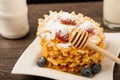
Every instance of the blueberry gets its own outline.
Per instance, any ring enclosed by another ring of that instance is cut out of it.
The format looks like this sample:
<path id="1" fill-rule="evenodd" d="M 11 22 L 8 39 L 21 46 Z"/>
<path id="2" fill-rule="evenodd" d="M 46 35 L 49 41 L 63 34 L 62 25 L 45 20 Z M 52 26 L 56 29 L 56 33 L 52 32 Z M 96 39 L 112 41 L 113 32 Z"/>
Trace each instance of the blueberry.
<path id="1" fill-rule="evenodd" d="M 91 68 L 87 66 L 84 66 L 81 70 L 81 75 L 85 77 L 90 77 L 90 76 L 92 72 Z"/>
<path id="2" fill-rule="evenodd" d="M 39 59 L 38 57 L 37 64 L 40 68 L 41 67 L 45 66 L 46 62 L 46 58 L 44 57 L 40 57 Z"/>
<path id="3" fill-rule="evenodd" d="M 99 73 L 101 70 L 101 64 L 99 63 L 95 63 L 91 66 L 92 70 L 92 73 L 95 74 Z"/>

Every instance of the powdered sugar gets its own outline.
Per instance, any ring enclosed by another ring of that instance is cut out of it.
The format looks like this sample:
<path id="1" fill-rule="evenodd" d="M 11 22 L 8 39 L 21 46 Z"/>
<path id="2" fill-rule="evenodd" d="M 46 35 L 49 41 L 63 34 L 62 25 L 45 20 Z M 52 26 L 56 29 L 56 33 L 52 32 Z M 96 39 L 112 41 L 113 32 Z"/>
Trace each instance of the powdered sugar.
<path id="1" fill-rule="evenodd" d="M 49 18 L 48 16 L 47 19 L 45 17 L 45 24 L 43 28 L 39 30 L 41 30 L 40 36 L 45 38 L 49 40 L 54 39 L 55 39 L 56 35 L 55 34 L 59 31 L 61 31 L 60 35 L 63 36 L 71 32 L 72 29 L 76 27 L 81 28 L 87 30 L 92 29 L 90 28 L 96 29 L 93 27 L 95 27 L 94 23 L 93 23 L 89 21 L 85 21 L 85 22 L 81 24 L 80 22 L 80 25 L 78 21 L 78 25 L 66 25 L 61 23 L 60 20 L 60 19 L 64 20 L 68 19 L 73 20 L 75 20 L 78 19 L 76 20 L 81 19 L 79 21 L 83 20 L 82 21 L 82 23 L 84 19 L 82 18 L 77 18 L 76 15 L 74 17 L 73 15 L 68 13 L 69 12 L 56 13 L 58 12 L 50 12 Z M 67 48 L 72 45 L 68 42 L 65 43 L 58 43 L 57 46 L 60 47 Z M 96 35 L 98 34 L 93 35 L 95 36 L 90 37 L 90 41 L 94 42 L 95 44 L 96 40 L 96 39 L 100 38 Z M 95 33 L 97 33 L 96 31 Z"/>
<path id="2" fill-rule="evenodd" d="M 69 34 L 69 32 L 67 28 L 63 28 L 59 31 L 61 31 L 60 35 L 63 36 L 67 34 Z"/>
<path id="3" fill-rule="evenodd" d="M 63 12 L 60 16 L 60 19 L 65 20 L 69 19 L 70 20 L 75 20 L 75 16 L 73 16 L 67 12 Z"/>
<path id="4" fill-rule="evenodd" d="M 85 22 L 79 26 L 78 27 L 78 28 L 82 28 L 83 29 L 88 30 L 92 28 L 94 28 L 94 26 L 91 22 L 87 21 Z"/>
<path id="5" fill-rule="evenodd" d="M 49 33 L 45 33 L 46 37 L 48 40 L 56 38 L 55 37 L 55 35 Z"/>
<path id="6" fill-rule="evenodd" d="M 67 48 L 72 45 L 71 44 L 71 43 L 58 43 L 57 46 L 59 48 Z"/>
<path id="7" fill-rule="evenodd" d="M 96 43 L 96 41 L 100 41 L 100 37 L 96 35 L 92 35 L 89 39 L 90 42 Z"/>
<path id="8" fill-rule="evenodd" d="M 45 26 L 43 30 L 46 31 L 50 31 L 49 35 L 47 34 L 43 34 L 47 36 L 45 37 L 50 40 L 50 39 L 54 39 L 55 37 L 56 31 L 57 33 L 60 29 L 62 33 L 60 34 L 63 35 L 67 34 L 71 31 L 69 30 L 74 27 L 75 29 L 75 26 L 67 25 L 61 24 L 61 23 L 57 17 L 59 17 L 58 15 L 50 15 L 52 16 L 56 16 L 56 17 L 52 17 L 49 21 L 45 23 Z M 53 14 L 53 13 L 52 12 L 52 14 Z"/>

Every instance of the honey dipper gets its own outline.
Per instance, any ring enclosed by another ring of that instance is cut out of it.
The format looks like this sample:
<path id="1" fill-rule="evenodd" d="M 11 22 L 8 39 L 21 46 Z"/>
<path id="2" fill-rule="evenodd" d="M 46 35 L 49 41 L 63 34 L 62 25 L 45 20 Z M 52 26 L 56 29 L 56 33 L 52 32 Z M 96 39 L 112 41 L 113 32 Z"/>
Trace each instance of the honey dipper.
<path id="1" fill-rule="evenodd" d="M 89 38 L 88 33 L 88 32 L 84 30 L 79 28 L 76 28 L 72 30 L 69 36 L 69 40 L 74 47 L 78 48 L 82 48 L 86 46 L 90 47 L 90 48 L 95 50 L 101 53 L 102 53 L 107 57 L 114 61 L 120 65 L 120 59 L 116 57 L 109 52 L 99 47 L 93 43 L 88 41 Z"/>

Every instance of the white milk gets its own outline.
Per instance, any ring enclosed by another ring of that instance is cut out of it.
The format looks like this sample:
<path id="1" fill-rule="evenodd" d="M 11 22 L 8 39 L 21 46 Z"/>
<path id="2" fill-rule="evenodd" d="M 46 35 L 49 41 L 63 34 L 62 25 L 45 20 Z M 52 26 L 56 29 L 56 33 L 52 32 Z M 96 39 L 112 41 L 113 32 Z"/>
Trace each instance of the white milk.
<path id="1" fill-rule="evenodd" d="M 3 37 L 7 38 L 14 39 L 20 38 L 24 36 L 28 33 L 29 29 L 28 20 L 27 22 L 27 17 L 26 13 L 19 16 L 11 17 L 6 17 L 0 16 L 0 33 Z"/>
<path id="2" fill-rule="evenodd" d="M 0 33 L 3 37 L 11 39 L 15 39 L 20 38 L 24 36 L 28 33 L 29 30 L 28 19 L 27 13 L 28 11 L 26 3 L 26 0 L 0 0 Z"/>
<path id="3" fill-rule="evenodd" d="M 113 29 L 116 28 L 116 29 L 120 28 L 120 0 L 104 0 L 103 5 L 104 3 L 103 12 L 104 20 L 105 26 L 106 24 L 109 28 Z"/>

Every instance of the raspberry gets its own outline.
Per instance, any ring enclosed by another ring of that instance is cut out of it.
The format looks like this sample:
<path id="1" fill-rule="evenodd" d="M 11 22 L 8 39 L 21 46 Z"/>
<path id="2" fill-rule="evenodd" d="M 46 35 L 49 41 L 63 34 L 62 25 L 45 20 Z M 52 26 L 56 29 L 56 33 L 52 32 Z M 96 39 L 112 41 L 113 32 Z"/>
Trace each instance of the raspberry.
<path id="1" fill-rule="evenodd" d="M 67 20 L 60 20 L 63 24 L 70 25 L 76 25 L 75 20 L 65 19 Z"/>
<path id="2" fill-rule="evenodd" d="M 91 28 L 86 31 L 89 33 L 94 34 L 94 30 L 95 29 Z"/>
<path id="3" fill-rule="evenodd" d="M 67 33 L 64 35 L 62 35 L 62 31 L 60 29 L 57 33 L 56 31 L 56 38 L 57 38 L 62 41 L 66 42 L 70 41 L 68 40 L 69 34 Z"/>

